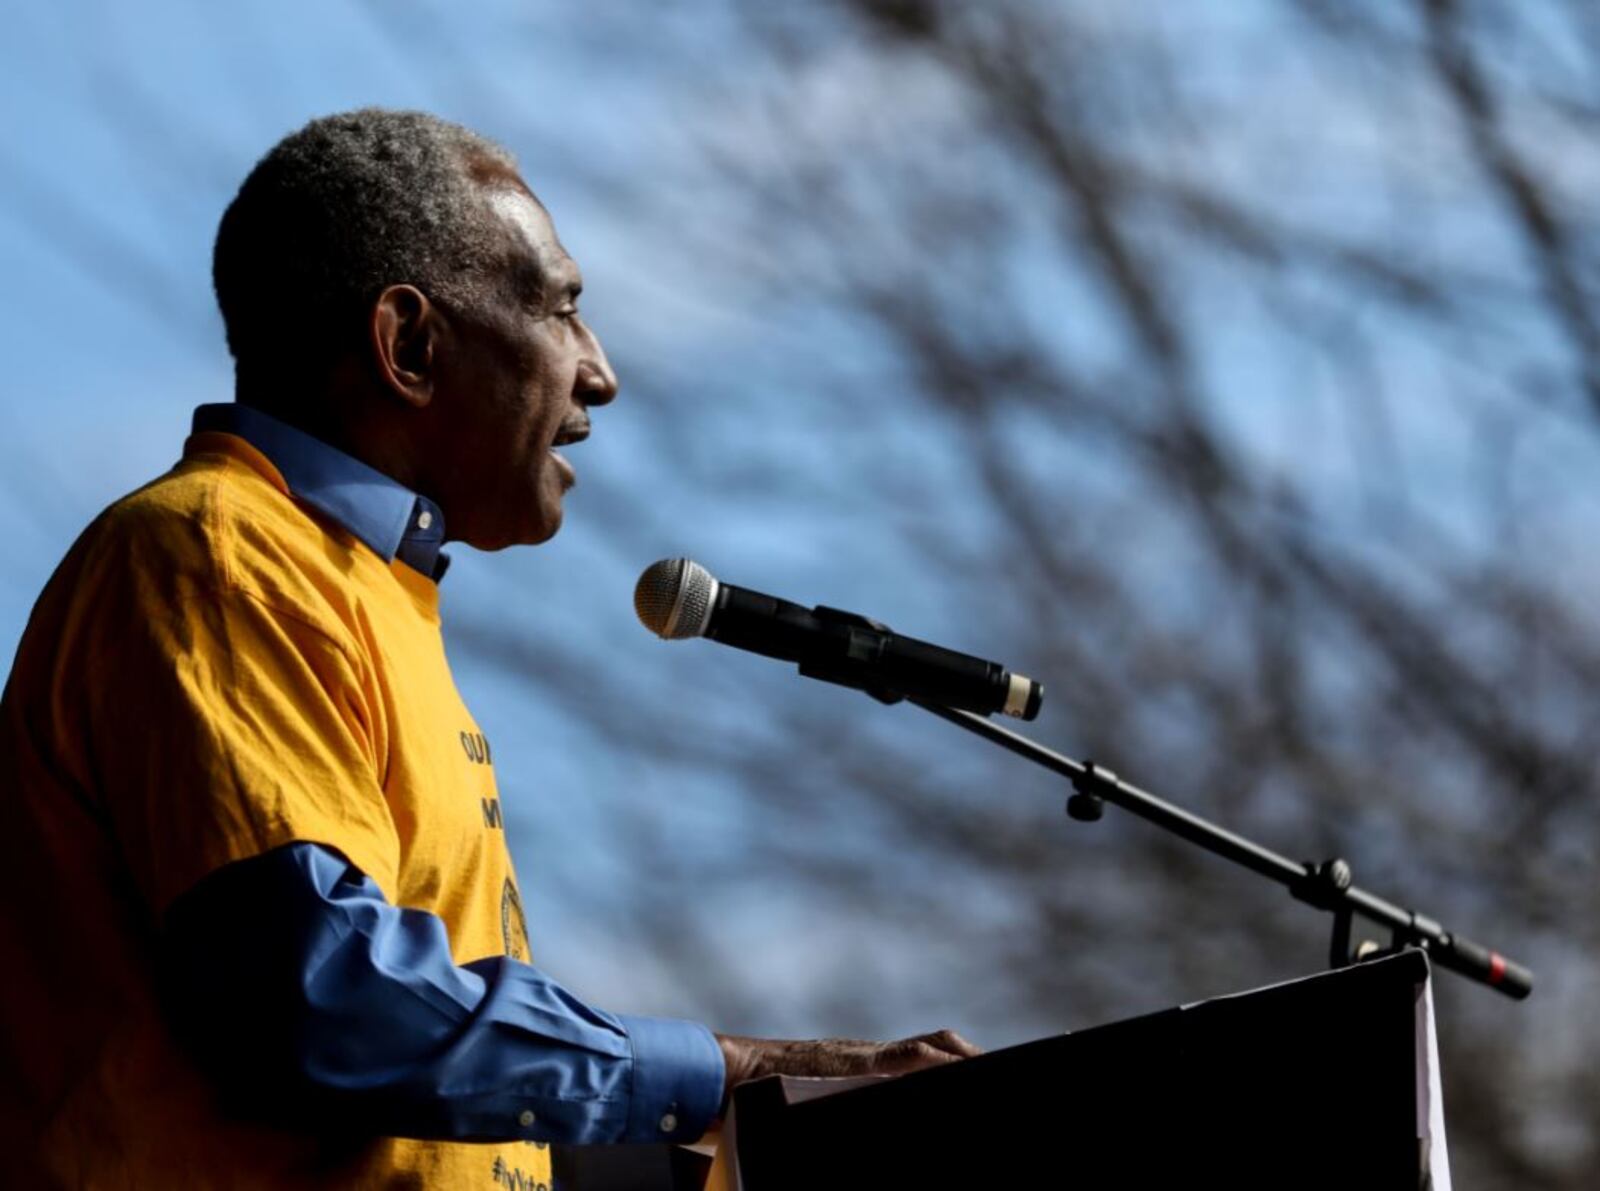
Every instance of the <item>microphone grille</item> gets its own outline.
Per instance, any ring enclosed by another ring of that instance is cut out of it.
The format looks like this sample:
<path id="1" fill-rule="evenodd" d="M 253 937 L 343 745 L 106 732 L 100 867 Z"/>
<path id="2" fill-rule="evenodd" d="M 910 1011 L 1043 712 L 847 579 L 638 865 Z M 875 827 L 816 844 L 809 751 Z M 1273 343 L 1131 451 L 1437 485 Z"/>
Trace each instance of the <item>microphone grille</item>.
<path id="1" fill-rule="evenodd" d="M 661 560 L 646 568 L 636 584 L 634 599 L 636 613 L 643 626 L 664 639 L 680 639 L 703 635 L 709 623 L 712 603 L 717 593 L 717 582 L 703 566 L 691 560 L 677 558 Z"/>

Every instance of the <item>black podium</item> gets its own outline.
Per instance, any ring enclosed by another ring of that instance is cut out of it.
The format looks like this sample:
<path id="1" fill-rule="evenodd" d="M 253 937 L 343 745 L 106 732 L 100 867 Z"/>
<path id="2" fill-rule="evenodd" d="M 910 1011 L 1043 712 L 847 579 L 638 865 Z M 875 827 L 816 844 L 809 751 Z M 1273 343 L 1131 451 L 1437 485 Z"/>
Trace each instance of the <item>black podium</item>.
<path id="1" fill-rule="evenodd" d="M 1410 951 L 1341 970 L 1001 1050 L 935 1070 L 868 1082 L 770 1078 L 740 1086 L 708 1186 L 713 1191 L 816 1191 L 864 1188 L 1222 1188 L 1449 1189 L 1426 958 Z M 707 1165 L 695 1155 L 650 1146 L 567 1151 L 557 1168 L 559 1191 L 700 1186 Z"/>
<path id="2" fill-rule="evenodd" d="M 815 1095 L 819 1081 L 773 1078 L 743 1086 L 735 1092 L 736 1171 L 728 1182 L 744 1191 L 817 1191 L 821 1188 L 1146 1188 L 1391 1188 L 1448 1187 L 1426 958 L 1410 952 L 1355 967 L 1002 1050 L 969 1061 L 828 1095 Z"/>

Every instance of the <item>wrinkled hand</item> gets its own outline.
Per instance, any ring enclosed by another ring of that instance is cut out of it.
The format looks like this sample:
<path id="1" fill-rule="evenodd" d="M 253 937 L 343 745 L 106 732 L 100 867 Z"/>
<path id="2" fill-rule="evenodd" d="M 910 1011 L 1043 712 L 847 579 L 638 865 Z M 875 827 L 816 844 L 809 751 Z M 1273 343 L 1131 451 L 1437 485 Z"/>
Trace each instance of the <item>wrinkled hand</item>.
<path id="1" fill-rule="evenodd" d="M 722 1108 L 726 1109 L 733 1088 L 739 1083 L 773 1074 L 813 1077 L 838 1077 L 868 1075 L 898 1075 L 979 1055 L 983 1051 L 949 1029 L 887 1043 L 845 1039 L 799 1040 L 762 1039 L 716 1034 L 727 1067 Z"/>

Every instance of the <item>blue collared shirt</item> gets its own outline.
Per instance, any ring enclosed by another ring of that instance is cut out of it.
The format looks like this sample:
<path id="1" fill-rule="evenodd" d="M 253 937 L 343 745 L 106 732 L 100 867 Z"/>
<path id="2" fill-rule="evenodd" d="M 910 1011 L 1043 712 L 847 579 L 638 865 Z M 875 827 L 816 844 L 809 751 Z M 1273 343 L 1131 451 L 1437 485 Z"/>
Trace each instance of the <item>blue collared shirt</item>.
<path id="1" fill-rule="evenodd" d="M 389 563 L 396 557 L 437 582 L 449 565 L 449 557 L 441 552 L 446 527 L 440 507 L 379 471 L 303 431 L 246 404 L 204 404 L 195 410 L 192 429 L 197 433 L 211 431 L 235 435 L 247 441 L 275 465 L 294 497 L 339 525 Z"/>
<path id="2" fill-rule="evenodd" d="M 456 966 L 444 924 L 434 914 L 392 906 L 375 883 L 334 850 L 302 842 L 226 865 L 175 901 L 164 922 L 162 981 L 174 1020 L 227 1096 L 248 1111 L 294 1127 L 327 1130 L 329 1121 L 370 1134 L 458 1140 L 525 1139 L 573 1144 L 690 1141 L 703 1134 L 719 1107 L 726 1073 L 719 1045 L 705 1026 L 685 1021 L 613 1014 L 585 1005 L 537 968 L 503 956 Z M 435 505 L 361 462 L 251 407 L 210 405 L 196 410 L 194 428 L 243 437 L 277 467 L 294 497 L 335 522 L 385 559 L 397 557 L 435 578 L 443 571 L 443 520 Z"/>

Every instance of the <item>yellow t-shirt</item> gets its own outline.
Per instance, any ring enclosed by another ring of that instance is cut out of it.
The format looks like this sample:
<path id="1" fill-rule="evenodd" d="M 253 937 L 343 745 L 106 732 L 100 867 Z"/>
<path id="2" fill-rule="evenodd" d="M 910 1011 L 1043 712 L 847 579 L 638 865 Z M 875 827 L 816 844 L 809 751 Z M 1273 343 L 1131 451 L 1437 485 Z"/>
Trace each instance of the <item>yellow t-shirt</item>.
<path id="1" fill-rule="evenodd" d="M 548 1149 L 528 1143 L 472 1144 L 369 1138 L 289 1132 L 229 1117 L 161 1020 L 154 979 L 154 948 L 160 916 L 174 899 L 216 868 L 297 840 L 331 847 L 371 877 L 393 904 L 432 912 L 445 923 L 457 964 L 501 954 L 528 959 L 527 937 L 486 739 L 457 694 L 442 648 L 435 583 L 397 560 L 391 564 L 294 500 L 273 464 L 240 437 L 205 432 L 192 437 L 177 468 L 106 510 L 77 541 L 41 596 L 20 645 L 0 708 L 0 960 L 6 1009 L 0 1024 L 0 1151 L 16 1186 L 182 1188 L 533 1188 L 550 1183 Z"/>

